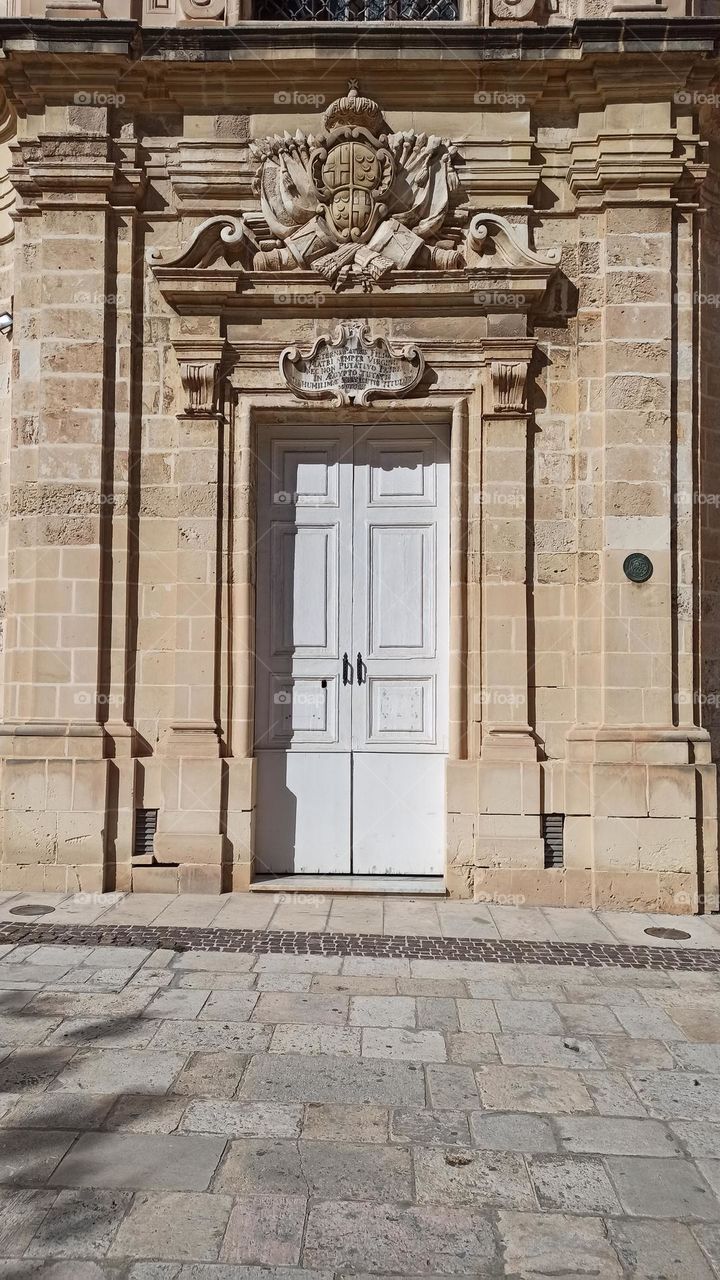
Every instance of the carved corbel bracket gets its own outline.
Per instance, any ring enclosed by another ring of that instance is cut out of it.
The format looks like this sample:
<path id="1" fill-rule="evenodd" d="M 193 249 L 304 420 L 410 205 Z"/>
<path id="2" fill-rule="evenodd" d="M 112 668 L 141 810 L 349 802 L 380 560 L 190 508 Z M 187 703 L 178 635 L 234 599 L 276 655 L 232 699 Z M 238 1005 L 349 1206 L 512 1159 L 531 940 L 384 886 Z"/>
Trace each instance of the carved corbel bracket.
<path id="1" fill-rule="evenodd" d="M 224 340 L 202 341 L 191 339 L 176 339 L 174 347 L 179 364 L 185 402 L 182 416 L 194 419 L 212 419 L 218 417 L 220 384 L 225 346 Z"/>
<path id="2" fill-rule="evenodd" d="M 527 410 L 528 361 L 498 360 L 491 363 L 491 380 L 493 396 L 493 411 L 497 414 L 524 414 Z"/>

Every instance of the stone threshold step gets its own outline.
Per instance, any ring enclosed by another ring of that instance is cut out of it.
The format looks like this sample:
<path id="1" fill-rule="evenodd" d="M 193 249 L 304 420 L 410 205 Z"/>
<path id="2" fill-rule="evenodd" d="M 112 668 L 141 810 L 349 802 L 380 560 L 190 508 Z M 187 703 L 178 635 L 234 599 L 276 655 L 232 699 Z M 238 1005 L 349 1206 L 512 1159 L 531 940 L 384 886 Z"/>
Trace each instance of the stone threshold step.
<path id="1" fill-rule="evenodd" d="M 314 875 L 308 874 L 265 876 L 257 877 L 249 887 L 252 892 L 281 893 L 291 895 L 321 894 L 326 895 L 381 895 L 386 896 L 447 898 L 443 876 L 411 877 L 395 876 Z"/>

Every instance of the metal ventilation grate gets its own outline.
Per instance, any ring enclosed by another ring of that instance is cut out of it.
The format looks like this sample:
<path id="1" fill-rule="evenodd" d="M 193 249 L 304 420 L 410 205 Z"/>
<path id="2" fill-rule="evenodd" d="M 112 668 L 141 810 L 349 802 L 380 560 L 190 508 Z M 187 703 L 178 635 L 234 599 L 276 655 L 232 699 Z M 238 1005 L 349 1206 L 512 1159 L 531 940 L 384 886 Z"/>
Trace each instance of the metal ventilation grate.
<path id="1" fill-rule="evenodd" d="M 285 21 L 396 21 L 401 20 L 434 21 L 457 21 L 459 16 L 457 0 L 260 0 L 254 7 L 253 15 L 256 20 Z"/>
<path id="2" fill-rule="evenodd" d="M 153 851 L 154 837 L 157 829 L 158 809 L 138 808 L 135 812 L 135 828 L 134 833 L 133 856 L 138 857 L 152 855 Z"/>
<path id="3" fill-rule="evenodd" d="M 565 814 L 545 814 L 542 820 L 542 833 L 545 847 L 544 852 L 544 864 L 546 869 L 564 866 L 564 828 Z"/>

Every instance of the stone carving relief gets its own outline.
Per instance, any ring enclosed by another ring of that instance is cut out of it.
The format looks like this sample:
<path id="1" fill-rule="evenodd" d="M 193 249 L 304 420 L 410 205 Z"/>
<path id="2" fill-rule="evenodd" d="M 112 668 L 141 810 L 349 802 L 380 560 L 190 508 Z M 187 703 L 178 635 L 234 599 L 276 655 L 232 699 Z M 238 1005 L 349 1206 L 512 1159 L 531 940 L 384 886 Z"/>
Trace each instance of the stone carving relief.
<path id="1" fill-rule="evenodd" d="M 333 337 L 324 335 L 317 339 L 309 353 L 304 356 L 296 345 L 286 348 L 280 356 L 280 371 L 286 382 L 300 398 L 319 399 L 330 396 L 336 406 L 351 405 L 367 406 L 373 397 L 402 395 L 412 390 L 421 380 L 425 366 L 424 356 L 416 346 L 410 345 L 395 351 L 384 338 L 373 339 L 363 323 L 341 323 Z"/>
<path id="2" fill-rule="evenodd" d="M 493 395 L 493 409 L 495 413 L 524 413 L 526 409 L 526 388 L 528 376 L 528 366 L 526 362 L 494 361 L 491 368 Z"/>
<path id="3" fill-rule="evenodd" d="M 336 289 L 357 282 L 370 286 L 395 270 L 421 266 L 456 268 L 462 264 L 458 209 L 462 197 L 456 169 L 456 149 L 439 137 L 409 130 L 390 134 L 377 102 L 363 97 L 353 85 L 346 96 L 331 104 L 324 115 L 324 131 L 316 138 L 300 131 L 259 141 L 251 148 L 258 165 L 255 188 L 274 245 L 257 255 L 254 269 L 270 271 L 313 267 Z"/>

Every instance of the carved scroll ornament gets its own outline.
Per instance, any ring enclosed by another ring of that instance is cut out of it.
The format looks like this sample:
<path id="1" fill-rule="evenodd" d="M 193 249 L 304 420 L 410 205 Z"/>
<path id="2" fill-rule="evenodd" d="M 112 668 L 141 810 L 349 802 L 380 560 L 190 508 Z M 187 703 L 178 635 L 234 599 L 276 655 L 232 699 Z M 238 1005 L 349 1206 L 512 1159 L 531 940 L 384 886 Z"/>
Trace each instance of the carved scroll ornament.
<path id="1" fill-rule="evenodd" d="M 367 406 L 373 397 L 403 395 L 414 389 L 422 378 L 425 365 L 424 357 L 417 347 L 410 345 L 398 350 L 393 349 L 384 338 L 372 339 L 364 324 L 342 323 L 333 336 L 324 335 L 317 339 L 310 351 L 304 356 L 296 345 L 286 348 L 280 356 L 280 371 L 286 382 L 299 397 L 307 399 L 323 399 L 330 396 L 336 406 L 349 405 Z"/>

